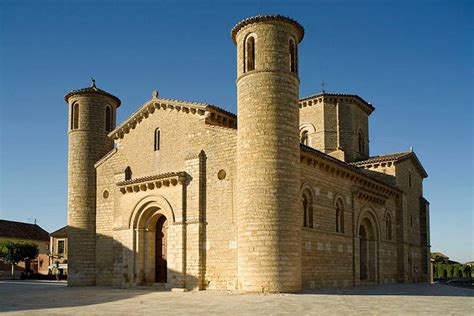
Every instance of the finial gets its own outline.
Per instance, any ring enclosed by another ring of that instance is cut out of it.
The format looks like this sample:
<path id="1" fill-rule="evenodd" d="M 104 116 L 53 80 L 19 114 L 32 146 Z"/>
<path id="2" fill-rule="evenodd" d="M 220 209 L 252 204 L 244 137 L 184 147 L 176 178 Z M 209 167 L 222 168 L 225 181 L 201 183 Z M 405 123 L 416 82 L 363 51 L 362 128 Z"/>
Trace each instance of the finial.
<path id="1" fill-rule="evenodd" d="M 414 150 L 413 146 L 410 146 L 410 152 L 413 152 Z"/>
<path id="2" fill-rule="evenodd" d="M 320 84 L 321 88 L 321 92 L 324 93 L 325 93 L 324 86 L 325 86 L 325 82 L 323 81 L 322 80 Z"/>
<path id="3" fill-rule="evenodd" d="M 152 97 L 156 99 L 157 97 L 158 99 L 159 94 L 157 90 L 153 90 L 152 95 Z"/>
<path id="4" fill-rule="evenodd" d="M 92 88 L 96 88 L 96 80 L 92 77 L 91 76 L 92 85 L 91 86 Z"/>

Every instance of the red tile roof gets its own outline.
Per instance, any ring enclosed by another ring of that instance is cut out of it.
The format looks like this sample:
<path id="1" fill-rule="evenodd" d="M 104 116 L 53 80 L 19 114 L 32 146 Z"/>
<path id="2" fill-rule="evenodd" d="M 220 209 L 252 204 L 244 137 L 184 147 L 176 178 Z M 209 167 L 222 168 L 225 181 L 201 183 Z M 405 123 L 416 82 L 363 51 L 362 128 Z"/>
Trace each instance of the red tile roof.
<path id="1" fill-rule="evenodd" d="M 12 221 L 4 220 L 0 220 L 0 237 L 35 240 L 42 241 L 49 241 L 49 233 L 36 224 L 32 224 Z"/>

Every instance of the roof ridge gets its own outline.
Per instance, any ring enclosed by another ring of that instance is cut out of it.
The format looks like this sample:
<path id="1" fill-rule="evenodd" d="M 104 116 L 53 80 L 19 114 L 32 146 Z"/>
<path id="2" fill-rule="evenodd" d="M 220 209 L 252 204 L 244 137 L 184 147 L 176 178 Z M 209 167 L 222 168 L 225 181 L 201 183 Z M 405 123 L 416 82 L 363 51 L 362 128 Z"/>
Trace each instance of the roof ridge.
<path id="1" fill-rule="evenodd" d="M 112 131 L 108 134 L 109 138 L 115 135 L 123 128 L 126 127 L 127 124 L 133 122 L 144 110 L 146 113 L 146 108 L 153 106 L 155 102 L 160 102 L 167 103 L 165 102 L 174 103 L 178 104 L 170 104 L 173 106 L 177 105 L 181 106 L 188 107 L 195 110 L 203 111 L 202 114 L 206 111 L 214 111 L 232 117 L 233 119 L 237 119 L 236 113 L 235 114 L 215 105 L 209 103 L 192 101 L 180 100 L 176 99 L 156 97 L 152 97 L 151 99 L 147 101 L 136 109 L 130 116 L 122 122 Z M 141 121 L 140 117 L 138 120 Z"/>

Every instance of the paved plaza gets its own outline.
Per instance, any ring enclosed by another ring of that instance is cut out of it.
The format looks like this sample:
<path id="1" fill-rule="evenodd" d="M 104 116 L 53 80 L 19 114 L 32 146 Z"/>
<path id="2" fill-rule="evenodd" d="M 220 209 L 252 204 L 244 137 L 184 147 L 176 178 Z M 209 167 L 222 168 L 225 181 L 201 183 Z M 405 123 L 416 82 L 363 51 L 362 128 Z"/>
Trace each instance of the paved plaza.
<path id="1" fill-rule="evenodd" d="M 389 314 L 396 315 L 474 315 L 474 290 L 443 285 L 415 284 L 401 284 L 352 288 L 348 289 L 323 289 L 297 294 L 259 295 L 237 294 L 207 291 L 195 292 L 177 292 L 153 291 L 148 288 L 120 289 L 99 287 L 77 288 L 68 288 L 65 282 L 24 280 L 26 281 L 0 281 L 0 313 L 30 315 L 79 315 L 83 314 L 94 315 L 128 315 L 132 313 L 163 315 L 181 314 L 208 315 L 281 315 L 285 314 L 298 315 L 350 315 L 385 315 Z"/>

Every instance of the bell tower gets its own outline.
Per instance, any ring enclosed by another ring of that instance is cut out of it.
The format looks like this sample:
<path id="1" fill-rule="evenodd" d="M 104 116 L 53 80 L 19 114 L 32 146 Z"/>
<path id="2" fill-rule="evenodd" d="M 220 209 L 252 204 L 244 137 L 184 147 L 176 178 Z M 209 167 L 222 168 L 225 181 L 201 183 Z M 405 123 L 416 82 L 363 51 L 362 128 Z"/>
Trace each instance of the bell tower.
<path id="1" fill-rule="evenodd" d="M 284 16 L 257 16 L 243 20 L 234 27 L 231 33 L 232 38 L 237 47 L 237 88 L 238 120 L 237 143 L 237 193 L 238 215 L 238 281 L 240 290 L 246 292 L 295 292 L 301 290 L 301 236 L 300 175 L 299 109 L 298 44 L 304 36 L 304 28 L 297 22 Z"/>
<path id="2" fill-rule="evenodd" d="M 114 147 L 113 140 L 106 135 L 115 128 L 115 113 L 121 102 L 118 98 L 96 87 L 95 80 L 92 80 L 91 87 L 71 91 L 65 95 L 65 100 L 68 105 L 69 112 L 68 137 L 68 246 L 68 286 L 86 286 L 95 285 L 95 250 L 96 214 L 96 174 L 94 164 Z"/>

